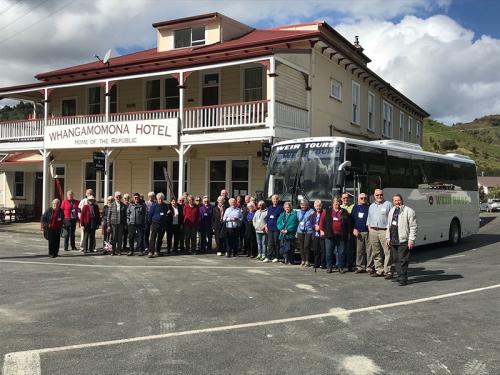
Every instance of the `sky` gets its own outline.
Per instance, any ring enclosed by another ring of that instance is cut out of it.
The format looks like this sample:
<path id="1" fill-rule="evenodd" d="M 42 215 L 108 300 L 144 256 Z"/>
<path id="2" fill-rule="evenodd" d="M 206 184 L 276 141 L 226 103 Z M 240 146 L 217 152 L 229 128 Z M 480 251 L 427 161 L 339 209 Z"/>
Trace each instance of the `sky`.
<path id="1" fill-rule="evenodd" d="M 493 0 L 250 0 L 39 0 L 0 0 L 0 87 L 33 82 L 35 74 L 92 61 L 96 53 L 101 56 L 111 47 L 115 56 L 154 47 L 157 38 L 151 23 L 216 11 L 257 28 L 265 28 L 312 21 L 326 21 L 352 42 L 357 34 L 365 52 L 372 60 L 369 67 L 430 113 L 432 118 L 450 124 L 469 121 L 488 114 L 500 114 L 500 1 Z M 10 103 L 3 99 L 0 106 Z"/>

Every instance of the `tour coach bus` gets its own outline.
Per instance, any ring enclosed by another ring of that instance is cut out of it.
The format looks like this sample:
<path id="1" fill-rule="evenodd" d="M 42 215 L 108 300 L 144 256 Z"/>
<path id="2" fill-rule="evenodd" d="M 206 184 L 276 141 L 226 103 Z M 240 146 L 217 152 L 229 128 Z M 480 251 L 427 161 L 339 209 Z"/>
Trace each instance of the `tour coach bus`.
<path id="1" fill-rule="evenodd" d="M 419 226 L 417 244 L 426 244 L 448 240 L 455 245 L 461 238 L 476 233 L 479 227 L 478 207 L 479 203 L 476 167 L 474 162 L 466 156 L 451 154 L 442 155 L 423 151 L 419 145 L 393 140 L 367 141 L 338 137 L 317 137 L 284 141 L 274 144 L 268 166 L 263 197 L 269 199 L 274 194 L 280 196 L 281 201 L 290 201 L 297 207 L 299 199 L 306 198 L 310 203 L 317 199 L 330 206 L 332 197 L 344 191 L 348 192 L 356 203 L 359 193 L 364 192 L 371 196 L 376 188 L 384 189 L 385 199 L 390 200 L 393 194 L 398 193 L 402 195 L 405 204 L 415 209 Z"/>

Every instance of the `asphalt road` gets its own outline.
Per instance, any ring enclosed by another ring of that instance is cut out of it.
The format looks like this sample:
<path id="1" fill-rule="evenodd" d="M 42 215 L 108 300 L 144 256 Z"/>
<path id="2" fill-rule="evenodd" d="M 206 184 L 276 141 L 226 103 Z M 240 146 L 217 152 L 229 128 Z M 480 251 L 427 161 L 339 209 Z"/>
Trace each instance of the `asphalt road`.
<path id="1" fill-rule="evenodd" d="M 56 259 L 47 258 L 45 240 L 24 234 L 0 232 L 0 365 L 5 375 L 16 374 L 380 374 L 453 374 L 479 375 L 500 374 L 500 214 L 483 214 L 483 225 L 479 234 L 465 239 L 457 248 L 441 244 L 418 248 L 412 253 L 410 284 L 402 288 L 394 282 L 361 274 L 333 274 L 277 264 L 265 264 L 242 257 L 227 259 L 212 255 L 167 257 L 151 259 L 139 257 L 106 257 L 70 252 Z"/>

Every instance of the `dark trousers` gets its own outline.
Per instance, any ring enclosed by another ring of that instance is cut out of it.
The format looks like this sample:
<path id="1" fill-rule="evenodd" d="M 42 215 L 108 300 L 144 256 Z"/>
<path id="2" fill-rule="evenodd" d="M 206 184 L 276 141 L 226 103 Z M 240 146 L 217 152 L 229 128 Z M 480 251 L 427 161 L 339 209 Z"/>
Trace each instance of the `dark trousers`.
<path id="1" fill-rule="evenodd" d="M 221 253 L 224 252 L 224 247 L 225 243 L 224 239 L 221 239 L 221 228 L 219 227 L 214 230 L 214 233 L 216 245 L 216 251 Z"/>
<path id="2" fill-rule="evenodd" d="M 164 230 L 161 224 L 153 222 L 150 227 L 149 251 L 149 254 L 155 254 L 155 251 L 158 255 L 159 254 L 161 249 L 163 237 L 164 235 Z"/>
<path id="3" fill-rule="evenodd" d="M 179 229 L 179 242 L 180 250 L 182 253 L 185 249 L 184 244 L 185 233 L 184 226 L 180 226 Z"/>
<path id="4" fill-rule="evenodd" d="M 271 260 L 275 258 L 279 258 L 279 248 L 280 244 L 279 237 L 279 231 L 277 230 L 269 230 L 267 234 L 267 245 L 268 253 L 267 258 L 271 259 Z"/>
<path id="5" fill-rule="evenodd" d="M 188 252 L 195 253 L 196 251 L 196 246 L 197 230 L 196 226 L 184 225 L 184 230 L 185 250 Z"/>
<path id="6" fill-rule="evenodd" d="M 346 240 L 345 243 L 345 251 L 346 263 L 347 267 L 352 269 L 356 267 L 356 237 L 352 236 Z"/>
<path id="7" fill-rule="evenodd" d="M 49 256 L 52 256 L 57 257 L 58 255 L 60 244 L 61 230 L 59 229 L 52 229 L 48 228 L 47 230 L 48 238 L 48 244 Z"/>
<path id="8" fill-rule="evenodd" d="M 312 240 L 312 248 L 314 255 L 314 264 L 315 268 L 324 267 L 326 267 L 325 246 L 324 241 L 321 237 L 313 237 Z"/>
<path id="9" fill-rule="evenodd" d="M 117 253 L 115 252 L 121 253 L 122 249 L 123 231 L 123 225 L 121 224 L 112 224 L 111 227 L 111 241 L 112 245 L 113 253 Z"/>
<path id="10" fill-rule="evenodd" d="M 64 250 L 68 250 L 69 246 L 70 242 L 71 243 L 71 247 L 72 249 L 76 249 L 75 242 L 75 233 L 77 221 L 77 219 L 71 219 L 69 220 L 65 220 L 64 223 L 67 234 L 65 238 L 64 239 Z"/>
<path id="11" fill-rule="evenodd" d="M 212 251 L 212 229 L 211 225 L 206 227 L 200 227 L 200 251 L 203 253 L 211 253 Z"/>
<path id="12" fill-rule="evenodd" d="M 235 255 L 238 253 L 239 239 L 239 235 L 240 231 L 236 228 L 226 228 L 227 230 L 227 236 L 225 239 L 225 245 L 226 251 L 230 256 L 231 254 Z"/>
<path id="13" fill-rule="evenodd" d="M 144 249 L 148 249 L 149 247 L 150 232 L 150 228 L 151 224 L 149 223 L 145 223 L 144 227 L 143 240 L 144 245 Z"/>
<path id="14" fill-rule="evenodd" d="M 88 227 L 89 228 L 84 228 L 84 232 L 83 243 L 84 251 L 85 253 L 90 252 L 92 252 L 95 248 L 95 234 L 96 228 L 92 228 Z"/>
<path id="15" fill-rule="evenodd" d="M 130 251 L 132 253 L 136 250 L 141 252 L 144 251 L 143 241 L 144 235 L 143 231 L 144 231 L 143 227 L 144 228 L 142 224 L 129 224 L 128 227 L 128 236 Z M 134 246 L 134 245 L 137 240 L 137 246 Z"/>
<path id="16" fill-rule="evenodd" d="M 300 252 L 302 262 L 309 262 L 311 246 L 311 241 L 312 239 L 310 234 L 306 233 L 298 233 L 297 236 L 297 246 Z"/>
<path id="17" fill-rule="evenodd" d="M 125 251 L 127 249 L 128 235 L 128 225 L 124 225 L 123 228 L 123 242 L 122 240 L 123 245 L 122 246 Z"/>
<path id="18" fill-rule="evenodd" d="M 171 225 L 168 229 L 167 227 L 167 250 L 169 251 L 173 250 L 174 251 L 178 251 L 179 249 L 179 245 L 181 228 L 179 224 L 175 225 Z M 172 238 L 173 240 L 173 248 L 172 245 Z"/>
<path id="19" fill-rule="evenodd" d="M 410 255 L 410 251 L 407 243 L 396 245 L 390 245 L 391 255 L 398 274 L 398 280 L 403 281 L 407 281 L 408 277 L 408 270 Z"/>
<path id="20" fill-rule="evenodd" d="M 242 250 L 246 249 L 244 242 L 246 241 L 246 238 L 245 233 L 246 229 L 244 225 L 241 225 L 238 232 L 239 232 L 238 239 L 239 237 L 238 250 L 240 251 L 244 251 Z"/>
<path id="21" fill-rule="evenodd" d="M 245 238 L 245 249 L 247 256 L 252 257 L 258 256 L 257 255 L 257 239 L 254 227 L 253 226 L 250 228 L 246 227 Z"/>

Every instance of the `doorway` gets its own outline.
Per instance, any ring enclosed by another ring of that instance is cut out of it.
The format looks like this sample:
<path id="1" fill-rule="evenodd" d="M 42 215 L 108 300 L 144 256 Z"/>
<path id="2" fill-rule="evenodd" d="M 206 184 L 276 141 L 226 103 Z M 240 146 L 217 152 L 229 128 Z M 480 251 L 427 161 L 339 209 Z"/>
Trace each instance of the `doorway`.
<path id="1" fill-rule="evenodd" d="M 42 207 L 43 201 L 43 173 L 41 172 L 36 172 L 35 175 L 34 198 L 34 206 L 33 204 L 34 212 L 34 218 L 35 220 L 39 220 L 41 216 L 42 212 L 45 208 L 46 207 Z"/>

